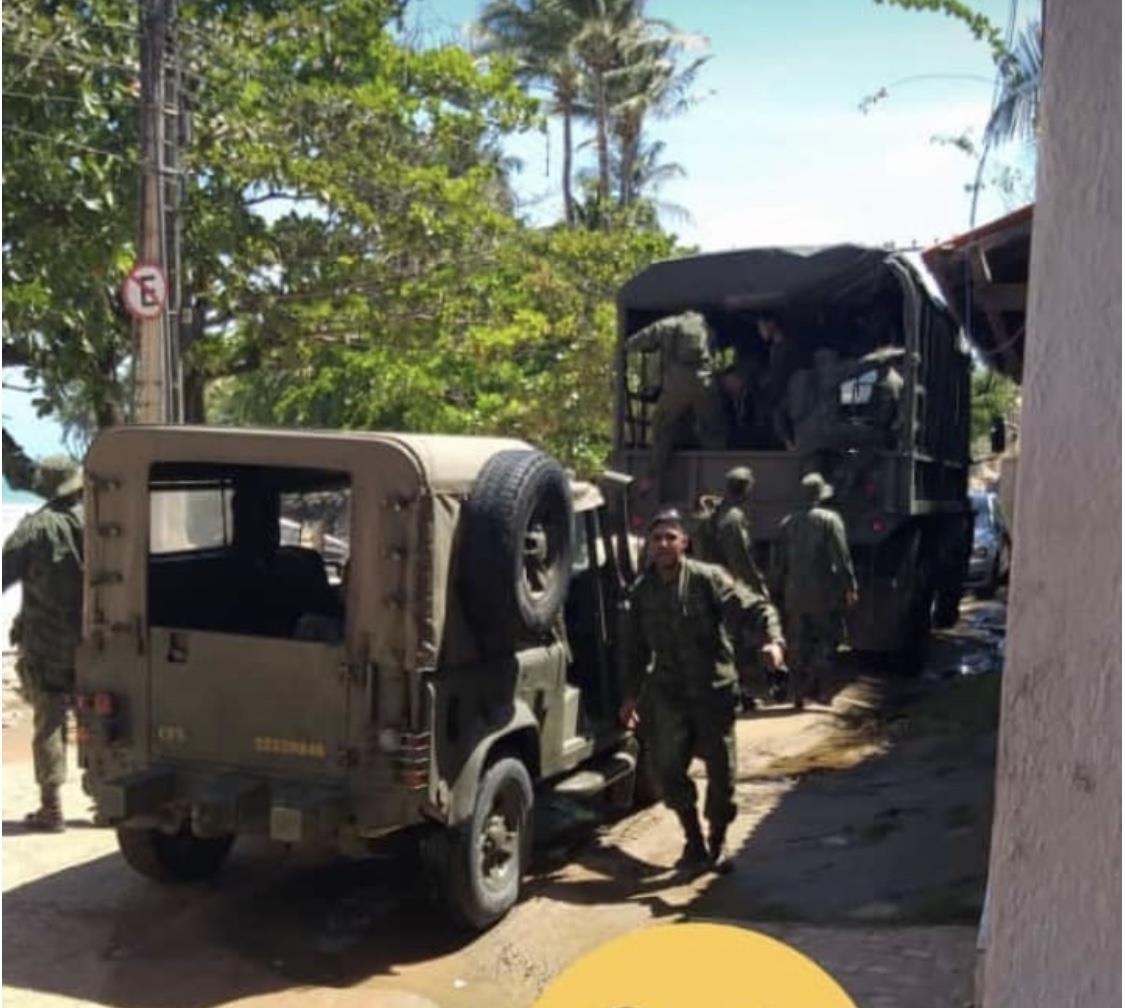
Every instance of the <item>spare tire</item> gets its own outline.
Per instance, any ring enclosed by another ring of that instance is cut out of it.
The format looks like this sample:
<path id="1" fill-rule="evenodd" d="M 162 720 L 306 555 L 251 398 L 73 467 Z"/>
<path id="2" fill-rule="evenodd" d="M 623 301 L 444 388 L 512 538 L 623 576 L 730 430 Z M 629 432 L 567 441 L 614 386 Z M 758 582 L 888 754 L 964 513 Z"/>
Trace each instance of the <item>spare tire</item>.
<path id="1" fill-rule="evenodd" d="M 564 604 L 571 564 L 573 511 L 569 482 L 560 464 L 545 454 L 532 450 L 509 450 L 496 453 L 482 468 L 463 510 L 461 558 L 461 587 L 464 607 L 486 651 L 493 653 L 510 650 L 521 633 L 541 634 L 549 630 Z"/>

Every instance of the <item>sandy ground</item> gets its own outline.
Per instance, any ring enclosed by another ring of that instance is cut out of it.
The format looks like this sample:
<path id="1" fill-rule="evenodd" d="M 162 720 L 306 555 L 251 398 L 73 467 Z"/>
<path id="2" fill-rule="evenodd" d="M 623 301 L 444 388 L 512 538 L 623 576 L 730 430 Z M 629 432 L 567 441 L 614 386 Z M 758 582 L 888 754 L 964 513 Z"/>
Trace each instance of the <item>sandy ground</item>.
<path id="1" fill-rule="evenodd" d="M 287 851 L 270 843 L 240 844 L 220 877 L 198 886 L 163 888 L 135 875 L 118 856 L 113 832 L 93 827 L 74 771 L 65 791 L 68 832 L 47 838 L 23 832 L 19 820 L 36 799 L 28 751 L 29 717 L 9 687 L 5 689 L 3 744 L 3 985 L 8 1007 L 96 1004 L 124 1008 L 199 1008 L 230 1003 L 328 1005 L 361 1004 L 368 1008 L 524 1008 L 564 966 L 615 936 L 653 923 L 692 919 L 732 920 L 776 936 L 820 962 L 864 1008 L 962 1008 L 971 1002 L 974 942 L 987 858 L 994 733 L 962 726 L 960 708 L 944 703 L 994 658 L 1000 640 L 988 611 L 971 615 L 964 634 L 939 643 L 926 676 L 908 681 L 874 677 L 856 661 L 845 663 L 850 680 L 829 707 L 797 714 L 779 708 L 739 722 L 739 817 L 731 833 L 738 850 L 736 872 L 683 882 L 669 871 L 682 843 L 673 817 L 659 806 L 610 823 L 588 809 L 545 802 L 536 863 L 521 903 L 502 923 L 472 939 L 445 926 L 439 909 L 426 900 L 415 863 L 392 845 L 378 856 L 354 862 L 323 851 Z"/>

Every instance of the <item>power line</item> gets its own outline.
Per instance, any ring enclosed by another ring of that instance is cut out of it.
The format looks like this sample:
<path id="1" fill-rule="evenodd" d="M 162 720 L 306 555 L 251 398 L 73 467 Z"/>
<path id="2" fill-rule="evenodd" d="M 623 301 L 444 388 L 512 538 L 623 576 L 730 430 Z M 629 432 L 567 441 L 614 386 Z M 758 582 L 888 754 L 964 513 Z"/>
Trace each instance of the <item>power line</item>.
<path id="1" fill-rule="evenodd" d="M 52 143 L 101 155 L 119 161 L 125 161 L 129 160 L 119 153 L 79 143 L 55 136 L 25 129 L 21 127 L 5 123 L 3 127 L 3 132 L 25 135 Z"/>
<path id="2" fill-rule="evenodd" d="M 62 95 L 57 95 L 46 92 L 37 93 L 3 90 L 2 97 L 9 98 L 26 99 L 34 101 L 42 101 L 73 104 L 87 104 L 87 100 L 81 97 Z M 130 109 L 136 109 L 136 99 L 117 99 L 107 100 L 100 97 L 94 100 L 99 104 L 109 107 L 122 107 Z"/>

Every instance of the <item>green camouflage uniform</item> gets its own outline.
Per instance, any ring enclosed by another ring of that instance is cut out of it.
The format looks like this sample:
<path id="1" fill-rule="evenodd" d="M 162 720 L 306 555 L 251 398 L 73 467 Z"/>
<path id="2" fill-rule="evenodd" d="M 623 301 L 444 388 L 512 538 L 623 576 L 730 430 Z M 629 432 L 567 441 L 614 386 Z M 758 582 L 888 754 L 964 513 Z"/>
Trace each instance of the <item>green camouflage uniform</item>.
<path id="1" fill-rule="evenodd" d="M 835 653 L 843 637 L 843 616 L 846 591 L 856 591 L 857 585 L 842 520 L 835 512 L 816 505 L 809 505 L 790 514 L 782 521 L 780 551 L 780 582 L 782 586 L 789 660 L 795 697 L 802 700 L 811 684 L 818 685 L 831 674 Z"/>
<path id="2" fill-rule="evenodd" d="M 19 581 L 23 587 L 19 624 L 19 671 L 21 683 L 34 707 L 33 755 L 36 778 L 41 789 L 57 789 L 66 780 L 65 727 L 67 696 L 74 684 L 74 653 L 81 635 L 83 526 L 80 499 L 73 496 L 56 499 L 22 519 L 3 545 L 3 589 Z"/>
<path id="3" fill-rule="evenodd" d="M 669 498 L 668 469 L 672 452 L 686 420 L 691 419 L 695 441 L 704 449 L 721 449 L 726 447 L 726 424 L 718 391 L 713 378 L 709 329 L 702 314 L 690 311 L 660 320 L 631 335 L 626 344 L 627 350 L 649 352 L 661 349 L 663 364 L 661 390 L 653 411 L 651 436 L 653 477 L 659 482 L 661 500 Z"/>
<path id="4" fill-rule="evenodd" d="M 712 537 L 716 553 L 715 562 L 726 569 L 736 580 L 747 587 L 754 593 L 768 599 L 769 595 L 766 581 L 754 558 L 751 525 L 746 502 L 724 498 L 712 516 L 713 528 Z"/>
<path id="5" fill-rule="evenodd" d="M 38 466 L 23 450 L 6 430 L 2 432 L 3 452 L 3 475 L 13 489 L 37 492 L 38 474 Z"/>
<path id="6" fill-rule="evenodd" d="M 700 755 L 706 763 L 708 780 L 704 814 L 713 827 L 723 826 L 735 816 L 734 791 L 736 753 L 733 729 L 736 710 L 738 677 L 734 665 L 731 637 L 753 630 L 757 646 L 782 639 L 777 613 L 767 601 L 738 587 L 724 570 L 686 557 L 675 580 L 666 580 L 650 565 L 634 585 L 630 599 L 630 656 L 623 694 L 641 698 L 641 714 L 645 741 L 649 749 L 654 773 L 667 806 L 678 813 L 695 809 L 696 792 L 687 772 L 693 755 Z"/>
<path id="7" fill-rule="evenodd" d="M 756 562 L 753 552 L 753 541 L 747 503 L 725 497 L 711 517 L 714 561 L 727 570 L 738 583 L 764 599 L 770 599 L 766 580 Z M 742 682 L 742 692 L 747 704 L 753 698 L 764 697 L 768 694 L 772 679 L 755 650 L 749 653 L 740 650 L 735 654 Z"/>

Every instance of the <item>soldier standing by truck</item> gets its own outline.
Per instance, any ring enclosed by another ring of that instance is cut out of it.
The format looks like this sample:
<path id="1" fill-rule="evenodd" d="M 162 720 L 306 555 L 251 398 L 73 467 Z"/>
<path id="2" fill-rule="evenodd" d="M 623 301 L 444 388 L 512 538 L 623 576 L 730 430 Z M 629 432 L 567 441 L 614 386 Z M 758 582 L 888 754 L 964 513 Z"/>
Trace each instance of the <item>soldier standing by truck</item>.
<path id="1" fill-rule="evenodd" d="M 20 653 L 18 668 L 21 684 L 34 708 L 33 763 L 41 797 L 40 807 L 26 816 L 24 823 L 30 829 L 58 833 L 65 829 L 59 791 L 66 778 L 66 716 L 68 697 L 74 686 L 75 650 L 81 635 L 82 595 L 83 523 L 80 493 L 82 482 L 80 470 L 68 458 L 47 458 L 34 467 L 34 488 L 49 501 L 41 509 L 24 517 L 3 545 L 3 590 L 20 581 L 23 593 L 18 621 Z"/>
<path id="2" fill-rule="evenodd" d="M 843 523 L 839 515 L 822 505 L 832 497 L 833 489 L 819 473 L 809 473 L 800 483 L 808 504 L 785 517 L 781 522 L 780 578 L 783 594 L 783 607 L 791 658 L 791 688 L 794 706 L 801 710 L 808 695 L 819 699 L 832 673 L 836 651 L 843 637 L 843 612 L 858 602 L 857 585 Z"/>
<path id="3" fill-rule="evenodd" d="M 766 580 L 756 562 L 753 550 L 753 538 L 749 511 L 754 479 L 752 470 L 746 466 L 737 466 L 727 472 L 725 494 L 708 519 L 710 554 L 707 558 L 725 568 L 737 582 L 751 592 L 768 600 L 769 592 Z M 744 708 L 755 706 L 749 683 L 759 664 L 755 657 L 751 662 L 740 664 L 739 670 Z M 775 694 L 782 682 L 782 672 L 770 672 L 771 686 Z"/>
<path id="4" fill-rule="evenodd" d="M 727 829 L 735 814 L 734 791 L 736 756 L 734 733 L 738 680 L 734 666 L 731 638 L 752 631 L 767 668 L 780 668 L 784 659 L 784 643 L 776 610 L 768 601 L 741 588 L 720 568 L 685 557 L 688 539 L 680 512 L 668 508 L 656 514 L 649 526 L 650 566 L 641 574 L 630 595 L 630 649 L 620 717 L 628 727 L 638 723 L 638 703 L 643 691 L 642 717 L 655 775 L 666 805 L 676 813 L 685 834 L 685 848 L 676 868 L 686 871 L 702 870 L 709 864 L 722 871 L 729 866 L 724 851 Z M 688 775 L 688 766 L 696 753 L 705 760 L 708 779 L 704 813 L 710 827 L 705 845 L 696 807 L 695 788 Z"/>

